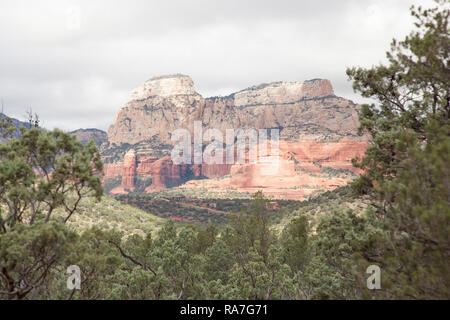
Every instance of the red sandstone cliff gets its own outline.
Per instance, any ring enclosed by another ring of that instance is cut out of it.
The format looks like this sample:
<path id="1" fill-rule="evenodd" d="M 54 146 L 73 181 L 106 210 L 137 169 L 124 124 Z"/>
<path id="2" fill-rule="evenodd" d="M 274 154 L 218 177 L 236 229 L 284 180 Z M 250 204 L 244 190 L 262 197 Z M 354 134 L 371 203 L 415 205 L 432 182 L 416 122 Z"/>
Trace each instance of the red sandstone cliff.
<path id="1" fill-rule="evenodd" d="M 361 157 L 364 153 L 367 146 L 367 142 L 344 138 L 339 141 L 333 142 L 299 141 L 300 142 L 280 141 L 279 154 L 275 156 L 269 155 L 263 158 L 259 158 L 256 164 L 236 164 L 231 166 L 228 175 L 222 179 L 193 180 L 186 183 L 180 188 L 201 188 L 211 191 L 230 190 L 253 193 L 261 189 L 266 195 L 281 199 L 303 200 L 312 193 L 335 189 L 337 187 L 345 185 L 355 175 L 359 173 L 359 169 L 353 167 L 350 160 L 357 156 Z"/>
<path id="2" fill-rule="evenodd" d="M 350 159 L 362 155 L 367 145 L 366 139 L 357 136 L 359 106 L 348 100 L 335 96 L 331 84 L 328 80 L 317 79 L 299 82 L 276 82 L 252 87 L 225 97 L 204 98 L 195 92 L 192 81 L 188 76 L 176 75 L 154 78 L 144 83 L 133 91 L 131 100 L 120 109 L 108 131 L 109 146 L 103 150 L 104 157 L 112 163 L 105 164 L 105 180 L 122 174 L 122 184 L 111 193 L 122 193 L 133 189 L 136 176 L 152 177 L 152 184 L 145 191 L 150 192 L 181 184 L 193 178 L 206 177 L 211 179 L 186 182 L 183 187 L 206 187 L 210 189 L 234 188 L 238 191 L 252 192 L 261 189 L 275 197 L 299 199 L 313 192 L 330 189 L 346 183 L 352 177 L 351 173 L 359 173 L 352 167 Z M 174 143 L 170 139 L 170 133 L 177 129 L 184 128 L 192 132 L 194 121 L 202 121 L 204 133 L 207 128 L 215 128 L 224 133 L 226 129 L 251 128 L 278 128 L 280 132 L 280 150 L 278 157 L 268 157 L 255 164 L 232 164 L 173 165 L 169 155 Z M 129 151 L 130 145 L 137 151 Z"/>

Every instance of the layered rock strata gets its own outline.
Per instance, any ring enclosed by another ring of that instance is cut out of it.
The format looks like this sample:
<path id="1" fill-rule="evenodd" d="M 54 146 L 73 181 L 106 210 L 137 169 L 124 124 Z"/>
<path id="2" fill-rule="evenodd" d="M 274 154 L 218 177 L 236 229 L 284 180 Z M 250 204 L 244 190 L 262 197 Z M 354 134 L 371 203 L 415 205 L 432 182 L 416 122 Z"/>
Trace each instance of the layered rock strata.
<path id="1" fill-rule="evenodd" d="M 102 149 L 105 160 L 105 179 L 122 174 L 122 184 L 112 192 L 120 193 L 133 189 L 136 176 L 152 177 L 152 185 L 147 188 L 147 192 L 180 185 L 190 180 L 184 187 L 196 187 L 202 184 L 211 188 L 231 188 L 251 192 L 257 189 L 263 189 L 279 198 L 283 198 L 283 188 L 293 189 L 284 192 L 285 198 L 298 198 L 307 195 L 306 186 L 314 186 L 313 190 L 329 190 L 346 183 L 356 171 L 351 165 L 351 158 L 362 155 L 367 145 L 367 138 L 357 136 L 359 106 L 351 101 L 335 95 L 330 81 L 321 79 L 291 82 L 277 82 L 251 87 L 224 97 L 204 98 L 195 91 L 193 81 L 186 75 L 171 75 L 153 78 L 133 90 L 130 101 L 120 108 L 108 132 L 108 145 Z M 278 129 L 280 133 L 280 150 L 277 160 L 280 171 L 271 175 L 261 175 L 263 171 L 272 165 L 270 158 L 255 164 L 190 164 L 176 165 L 171 161 L 170 152 L 175 142 L 171 141 L 171 133 L 177 129 L 187 129 L 193 135 L 195 121 L 201 121 L 204 133 L 208 128 L 218 129 L 225 135 L 226 129 Z M 212 180 L 222 178 L 220 184 Z M 211 180 L 195 180 L 206 177 Z M 137 150 L 130 153 L 131 148 Z"/>

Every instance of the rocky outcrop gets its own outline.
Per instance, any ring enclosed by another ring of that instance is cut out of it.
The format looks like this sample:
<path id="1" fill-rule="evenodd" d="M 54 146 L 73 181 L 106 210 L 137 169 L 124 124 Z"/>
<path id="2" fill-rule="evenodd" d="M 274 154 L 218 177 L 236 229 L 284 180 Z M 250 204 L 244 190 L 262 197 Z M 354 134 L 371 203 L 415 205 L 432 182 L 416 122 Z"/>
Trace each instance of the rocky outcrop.
<path id="1" fill-rule="evenodd" d="M 303 99 L 309 99 L 330 96 L 334 95 L 334 91 L 329 80 L 316 79 L 302 82 L 301 81 L 289 82 L 275 82 L 252 87 L 234 94 L 234 105 L 239 106 L 262 105 L 294 103 Z"/>
<path id="2" fill-rule="evenodd" d="M 122 194 L 134 190 L 135 186 L 135 180 L 137 176 L 144 177 L 152 177 L 152 184 L 145 190 L 148 192 L 159 191 L 168 187 L 180 185 L 191 178 L 200 177 L 201 173 L 197 166 L 179 165 L 173 165 L 170 156 L 165 156 L 161 158 L 136 154 L 134 150 L 126 154 L 123 163 L 104 164 L 104 179 L 111 179 L 121 174 L 122 180 L 121 185 L 114 188 L 109 192 L 112 194 Z"/>
<path id="3" fill-rule="evenodd" d="M 134 190 L 135 182 L 136 175 L 137 163 L 136 153 L 134 149 L 131 149 L 125 154 L 123 163 L 119 166 L 120 170 L 121 177 L 122 177 L 120 186 L 114 188 L 109 192 L 112 194 L 120 194 L 127 193 Z M 109 167 L 107 165 L 104 171 L 104 179 L 109 179 L 115 177 L 109 174 L 118 172 L 116 165 Z M 117 169 L 115 171 L 111 168 Z"/>
<path id="4" fill-rule="evenodd" d="M 193 121 L 199 119 L 201 110 L 204 100 L 200 95 L 195 92 L 193 82 L 188 76 L 180 75 L 172 75 L 153 78 L 133 90 L 130 101 L 119 109 L 114 122 L 108 129 L 108 139 L 111 144 L 120 145 L 125 143 L 132 144 L 158 137 L 161 142 L 170 143 L 170 133 L 179 128 L 192 127 Z"/>
<path id="5" fill-rule="evenodd" d="M 179 165 L 173 165 L 170 156 L 166 156 L 160 159 L 159 159 L 153 163 L 149 171 L 145 172 L 151 174 L 153 180 L 151 185 L 146 190 L 147 192 L 156 191 L 167 188 L 167 187 L 180 185 L 185 179 L 188 175 L 189 170 L 188 166 L 183 164 Z"/>
<path id="6" fill-rule="evenodd" d="M 107 141 L 108 137 L 107 138 L 107 133 L 101 130 L 93 128 L 88 128 L 90 129 L 78 129 L 74 131 L 70 132 L 70 134 L 74 135 L 78 140 L 85 144 L 91 140 L 91 138 L 95 142 L 97 146 L 100 146 Z"/>
<path id="7" fill-rule="evenodd" d="M 157 96 L 163 97 L 175 95 L 190 95 L 195 94 L 194 84 L 191 78 L 184 75 L 179 74 L 175 75 L 169 75 L 165 76 L 155 77 L 145 82 L 133 90 L 131 97 L 132 100 L 144 100 L 150 97 Z"/>
<path id="8" fill-rule="evenodd" d="M 230 167 L 226 175 L 222 175 L 220 179 L 192 180 L 180 187 L 189 189 L 198 188 L 211 191 L 232 190 L 240 192 L 248 192 L 253 193 L 262 189 L 266 196 L 270 196 L 277 199 L 283 199 L 302 200 L 314 193 L 334 189 L 345 184 L 359 173 L 359 169 L 353 167 L 350 160 L 357 156 L 361 157 L 364 153 L 367 146 L 367 142 L 344 138 L 336 142 L 301 141 L 297 142 L 285 141 L 280 141 L 278 155 L 269 154 L 253 164 L 235 164 Z"/>
<path id="9" fill-rule="evenodd" d="M 317 79 L 300 82 L 276 82 L 252 87 L 233 94 L 227 97 L 214 97 L 205 99 L 194 90 L 193 82 L 188 76 L 176 75 L 151 79 L 134 90 L 130 101 L 120 109 L 108 131 L 108 139 L 111 144 L 120 145 L 125 143 L 133 144 L 158 137 L 162 142 L 170 144 L 170 133 L 179 128 L 184 128 L 192 131 L 194 121 L 202 121 L 204 128 L 216 128 L 225 132 L 225 129 L 252 128 L 258 129 L 267 128 L 279 128 L 282 139 L 297 140 L 303 136 L 312 134 L 321 139 L 335 139 L 347 135 L 356 136 L 359 106 L 346 99 L 335 96 L 331 84 L 328 80 Z"/>
<path id="10" fill-rule="evenodd" d="M 101 150 L 105 158 L 105 177 L 111 177 L 119 172 L 117 165 L 122 167 L 122 185 L 116 192 L 133 188 L 134 176 L 152 177 L 152 185 L 146 189 L 147 192 L 181 184 L 196 178 L 206 177 L 211 179 L 188 182 L 185 186 L 195 187 L 201 184 L 210 184 L 212 188 L 236 188 L 245 191 L 261 188 L 268 191 L 272 188 L 281 194 L 283 188 L 293 188 L 283 193 L 289 198 L 297 198 L 308 193 L 300 186 L 315 185 L 314 190 L 333 188 L 346 182 L 356 171 L 351 165 L 351 158 L 362 155 L 367 145 L 367 138 L 357 136 L 359 106 L 344 98 L 335 95 L 330 81 L 322 79 L 291 82 L 275 82 L 251 87 L 224 97 L 204 98 L 195 91 L 193 81 L 187 76 L 178 74 L 153 78 L 134 89 L 130 101 L 121 107 L 108 131 L 108 145 Z M 261 164 L 243 165 L 220 164 L 176 165 L 171 162 L 170 153 L 174 143 L 170 138 L 175 129 L 186 129 L 193 133 L 194 121 L 201 121 L 204 131 L 211 127 L 225 133 L 226 129 L 280 129 L 280 151 L 276 163 L 281 165 L 277 174 L 263 176 L 261 172 L 273 167 L 273 157 Z M 131 148 L 135 149 L 133 161 L 127 151 Z M 225 177 L 220 183 L 214 184 L 213 179 Z M 286 194 L 293 193 L 295 197 Z"/>
<path id="11" fill-rule="evenodd" d="M 134 150 L 130 149 L 125 156 L 124 159 L 122 170 L 122 184 L 121 186 L 125 189 L 130 189 L 130 190 L 134 188 L 134 182 L 136 175 L 136 170 L 137 166 L 136 161 L 136 154 Z"/>

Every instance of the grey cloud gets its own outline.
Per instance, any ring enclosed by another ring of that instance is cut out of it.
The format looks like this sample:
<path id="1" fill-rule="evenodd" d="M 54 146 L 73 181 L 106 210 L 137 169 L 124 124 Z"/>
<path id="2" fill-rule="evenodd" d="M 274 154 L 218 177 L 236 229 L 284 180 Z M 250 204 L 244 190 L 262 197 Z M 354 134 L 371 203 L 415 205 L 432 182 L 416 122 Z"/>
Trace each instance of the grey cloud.
<path id="1" fill-rule="evenodd" d="M 81 127 L 95 127 L 107 129 L 120 105 L 126 102 L 132 89 L 152 76 L 171 73 L 186 73 L 193 78 L 198 92 L 205 96 L 224 95 L 262 82 L 327 78 L 331 80 L 337 94 L 357 101 L 364 101 L 353 92 L 345 74 L 346 67 L 357 65 L 368 66 L 381 62 L 392 38 L 404 36 L 412 27 L 408 9 L 412 3 L 421 3 L 426 6 L 432 5 L 432 1 L 407 0 L 391 1 L 348 0 L 344 1 L 255 1 L 213 1 L 209 0 L 193 1 L 99 1 L 49 1 L 1 0 L 0 9 L 0 95 L 4 100 L 9 114 L 22 118 L 27 108 L 31 107 L 41 115 L 44 125 L 71 130 Z"/>

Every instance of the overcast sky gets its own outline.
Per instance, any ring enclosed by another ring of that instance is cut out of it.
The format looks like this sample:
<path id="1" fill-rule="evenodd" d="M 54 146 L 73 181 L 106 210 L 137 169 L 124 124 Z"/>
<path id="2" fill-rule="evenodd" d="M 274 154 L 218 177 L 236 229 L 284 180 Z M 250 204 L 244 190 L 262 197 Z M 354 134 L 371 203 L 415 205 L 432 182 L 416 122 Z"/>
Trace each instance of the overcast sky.
<path id="1" fill-rule="evenodd" d="M 0 98 L 4 100 L 5 112 L 22 120 L 28 108 L 39 114 L 45 127 L 68 129 L 95 127 L 106 130 L 112 122 L 119 107 L 128 101 L 132 89 L 151 77 L 164 74 L 181 73 L 190 75 L 195 83 L 196 91 L 204 96 L 225 95 L 259 83 L 283 80 L 287 81 L 326 78 L 331 80 L 337 94 L 358 102 L 362 101 L 353 91 L 344 71 L 348 66 L 369 66 L 383 62 L 392 37 L 402 39 L 412 28 L 412 19 L 409 13 L 411 3 L 433 6 L 433 1 L 398 0 L 394 1 L 348 0 L 337 1 L 261 0 L 141 1 L 136 0 L 110 1 L 64 1 L 0 0 Z"/>

